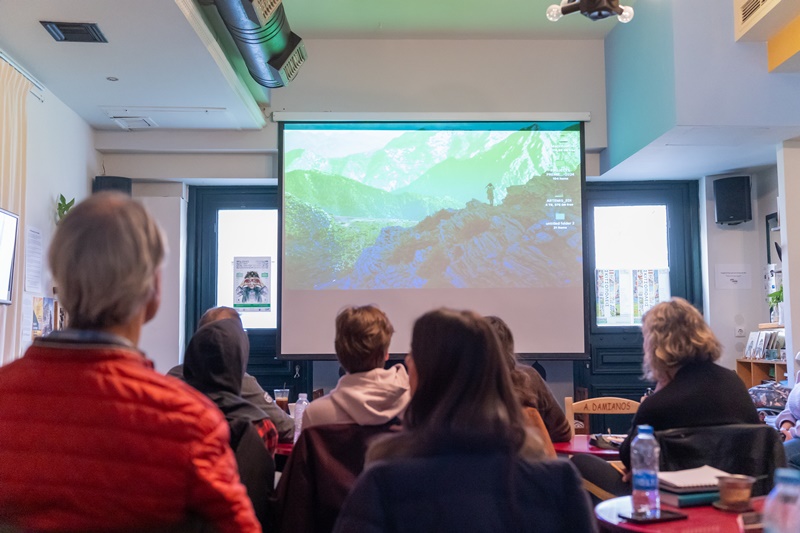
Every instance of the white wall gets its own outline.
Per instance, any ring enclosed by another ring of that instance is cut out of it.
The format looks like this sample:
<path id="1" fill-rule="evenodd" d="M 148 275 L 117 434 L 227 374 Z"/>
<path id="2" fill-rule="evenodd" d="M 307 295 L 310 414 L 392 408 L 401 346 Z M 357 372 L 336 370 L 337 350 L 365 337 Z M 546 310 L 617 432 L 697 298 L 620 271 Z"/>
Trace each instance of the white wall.
<path id="1" fill-rule="evenodd" d="M 800 355 L 800 342 L 793 338 L 795 332 L 800 332 L 800 268 L 800 252 L 793 250 L 793 244 L 800 242 L 800 212 L 793 204 L 800 196 L 800 141 L 784 142 L 778 149 L 778 187 L 780 199 L 779 204 L 779 217 L 781 228 L 781 236 L 784 291 L 784 304 L 786 332 L 787 369 L 789 374 L 789 381 L 793 385 L 796 373 L 800 368 L 800 362 L 794 355 Z"/>
<path id="2" fill-rule="evenodd" d="M 723 345 L 723 354 L 720 364 L 731 369 L 735 368 L 735 359 L 743 356 L 747 337 L 735 337 L 735 328 L 740 325 L 748 332 L 756 330 L 759 323 L 768 322 L 769 318 L 763 287 L 763 268 L 766 264 L 765 223 L 766 215 L 775 211 L 775 170 L 767 170 L 752 175 L 751 203 L 753 220 L 733 226 L 715 224 L 713 181 L 723 176 L 711 176 L 701 180 L 701 204 L 701 232 L 703 236 L 703 271 L 705 317 L 712 329 Z M 723 289 L 716 285 L 716 269 L 721 265 L 741 265 L 750 272 L 750 288 Z"/>
<path id="3" fill-rule="evenodd" d="M 27 139 L 26 225 L 42 232 L 44 246 L 43 259 L 46 265 L 47 250 L 55 228 L 55 216 L 57 199 L 60 193 L 68 199 L 75 198 L 78 203 L 89 194 L 91 177 L 96 174 L 101 165 L 100 154 L 95 150 L 92 130 L 81 118 L 49 91 L 44 91 L 44 102 L 29 94 L 27 105 L 28 124 Z M 24 293 L 24 298 L 53 295 L 53 284 L 49 269 L 43 268 L 41 283 L 43 289 L 41 293 Z M 31 339 L 23 339 L 23 350 Z M 20 268 L 19 273 L 24 276 L 24 269 Z"/>
<path id="4" fill-rule="evenodd" d="M 272 92 L 272 106 L 274 111 L 404 112 L 591 112 L 592 120 L 587 126 L 587 149 L 595 150 L 606 146 L 606 115 L 604 50 L 602 41 L 442 40 L 310 40 L 306 44 L 310 57 L 289 88 Z"/>
<path id="5" fill-rule="evenodd" d="M 775 104 L 796 101 L 800 82 L 800 74 L 792 73 L 776 74 L 768 71 L 766 42 L 734 41 L 734 11 L 731 7 L 731 0 L 673 0 L 674 51 L 676 68 L 677 125 L 716 126 L 756 126 L 763 127 L 796 126 L 800 120 L 800 106 Z"/>
<path id="6" fill-rule="evenodd" d="M 157 371 L 164 373 L 182 361 L 185 336 L 186 248 L 186 235 L 188 198 L 186 188 L 183 184 L 134 184 L 133 196 L 145 206 L 161 226 L 167 239 L 168 251 L 162 270 L 162 282 L 161 305 L 155 318 L 144 326 L 138 347 L 154 362 Z"/>

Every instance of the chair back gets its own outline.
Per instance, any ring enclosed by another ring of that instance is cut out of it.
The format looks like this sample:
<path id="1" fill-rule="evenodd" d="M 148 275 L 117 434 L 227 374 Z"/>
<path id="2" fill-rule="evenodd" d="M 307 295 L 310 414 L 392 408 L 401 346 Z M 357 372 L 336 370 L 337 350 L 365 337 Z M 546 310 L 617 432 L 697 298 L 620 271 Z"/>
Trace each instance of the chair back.
<path id="1" fill-rule="evenodd" d="M 775 429 L 764 424 L 733 424 L 717 426 L 693 427 L 656 431 L 655 436 L 661 448 L 660 467 L 661 471 L 671 471 L 687 469 L 708 465 L 732 474 L 740 474 L 754 476 L 757 480 L 753 487 L 753 496 L 759 496 L 767 494 L 773 486 L 773 475 L 776 468 L 786 466 L 786 459 L 783 446 Z"/>
<path id="2" fill-rule="evenodd" d="M 371 440 L 400 426 L 397 420 L 384 425 L 374 426 L 363 426 L 355 424 L 339 424 L 315 426 L 304 429 L 294 447 L 280 478 L 277 489 L 276 514 L 280 514 L 278 531 L 285 533 L 328 533 L 332 530 L 342 506 L 364 466 L 366 452 Z"/>
<path id="3" fill-rule="evenodd" d="M 246 488 L 257 518 L 265 531 L 273 530 L 273 514 L 270 504 L 270 499 L 274 497 L 275 461 L 266 448 L 263 440 L 254 425 L 248 420 L 238 420 L 230 424 L 231 434 L 231 443 L 236 459 L 241 482 Z"/>
<path id="4" fill-rule="evenodd" d="M 597 414 L 634 414 L 638 410 L 640 403 L 636 401 L 625 398 L 613 397 L 604 397 L 592 398 L 576 402 L 573 402 L 573 397 L 565 397 L 565 415 L 570 424 L 573 437 L 575 433 L 575 414 L 582 414 L 592 415 Z"/>

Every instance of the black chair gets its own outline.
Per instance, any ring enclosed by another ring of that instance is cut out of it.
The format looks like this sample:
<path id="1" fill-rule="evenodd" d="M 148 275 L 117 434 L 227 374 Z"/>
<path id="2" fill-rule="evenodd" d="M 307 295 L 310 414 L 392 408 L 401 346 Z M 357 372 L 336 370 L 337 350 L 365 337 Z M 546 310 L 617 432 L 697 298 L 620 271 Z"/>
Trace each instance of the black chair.
<path id="1" fill-rule="evenodd" d="M 733 424 L 729 425 L 684 428 L 656 431 L 655 436 L 661 448 L 660 467 L 661 471 L 673 471 L 693 468 L 708 465 L 732 474 L 740 474 L 752 476 L 757 480 L 753 487 L 753 496 L 759 496 L 767 494 L 773 486 L 774 469 L 786 466 L 786 459 L 783 446 L 776 430 L 770 426 L 759 424 Z"/>
<path id="2" fill-rule="evenodd" d="M 265 447 L 264 442 L 253 424 L 248 420 L 238 420 L 230 423 L 231 437 L 231 446 L 235 454 L 241 482 L 246 488 L 257 518 L 266 532 L 274 529 L 274 513 L 271 507 L 271 501 L 274 497 L 275 462 Z"/>

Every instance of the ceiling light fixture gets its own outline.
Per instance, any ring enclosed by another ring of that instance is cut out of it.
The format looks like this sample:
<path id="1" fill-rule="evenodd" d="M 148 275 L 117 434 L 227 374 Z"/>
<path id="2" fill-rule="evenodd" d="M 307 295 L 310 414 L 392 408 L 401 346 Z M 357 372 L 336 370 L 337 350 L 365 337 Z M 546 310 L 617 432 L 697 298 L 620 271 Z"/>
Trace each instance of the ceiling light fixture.
<path id="1" fill-rule="evenodd" d="M 553 4 L 548 7 L 546 13 L 548 20 L 555 22 L 559 20 L 562 16 L 570 14 L 578 11 L 591 20 L 599 20 L 616 15 L 619 21 L 623 23 L 629 22 L 633 19 L 634 11 L 632 7 L 619 5 L 619 0 L 561 0 L 560 4 Z"/>

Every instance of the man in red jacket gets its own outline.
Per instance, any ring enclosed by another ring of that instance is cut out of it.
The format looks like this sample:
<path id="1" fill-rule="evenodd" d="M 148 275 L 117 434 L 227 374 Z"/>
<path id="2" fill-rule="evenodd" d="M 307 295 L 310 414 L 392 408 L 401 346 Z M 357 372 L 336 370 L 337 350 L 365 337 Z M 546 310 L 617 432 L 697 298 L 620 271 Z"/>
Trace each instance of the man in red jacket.
<path id="1" fill-rule="evenodd" d="M 178 380 L 158 374 L 149 360 L 136 348 L 143 324 L 153 318 L 160 304 L 160 284 L 165 245 L 159 227 L 140 204 L 123 195 L 101 192 L 77 206 L 60 222 L 49 251 L 49 261 L 61 302 L 68 315 L 69 328 L 36 340 L 23 358 L 0 369 L 0 524 L 36 531 L 139 531 L 156 528 L 177 529 L 197 521 L 212 525 L 220 532 L 261 532 L 244 487 L 240 484 L 225 419 L 210 401 Z"/>

